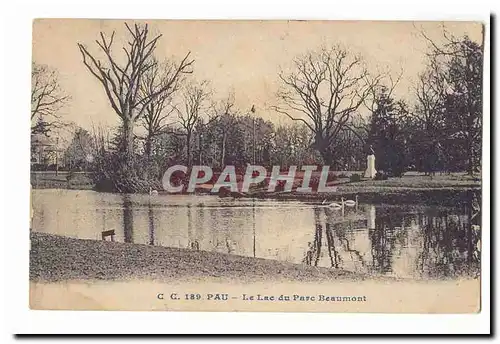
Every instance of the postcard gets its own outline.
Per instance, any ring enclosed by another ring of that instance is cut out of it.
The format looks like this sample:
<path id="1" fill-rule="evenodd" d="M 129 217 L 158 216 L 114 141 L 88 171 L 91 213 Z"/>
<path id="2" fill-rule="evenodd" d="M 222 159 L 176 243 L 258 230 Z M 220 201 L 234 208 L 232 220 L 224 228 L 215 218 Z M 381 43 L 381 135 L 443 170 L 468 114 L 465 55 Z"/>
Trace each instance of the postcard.
<path id="1" fill-rule="evenodd" d="M 482 173 L 483 90 L 484 22 L 455 21 L 171 20 L 50 19 L 34 19 L 31 82 L 31 137 L 30 308 L 40 310 L 217 311 L 367 313 L 480 313 Z"/>

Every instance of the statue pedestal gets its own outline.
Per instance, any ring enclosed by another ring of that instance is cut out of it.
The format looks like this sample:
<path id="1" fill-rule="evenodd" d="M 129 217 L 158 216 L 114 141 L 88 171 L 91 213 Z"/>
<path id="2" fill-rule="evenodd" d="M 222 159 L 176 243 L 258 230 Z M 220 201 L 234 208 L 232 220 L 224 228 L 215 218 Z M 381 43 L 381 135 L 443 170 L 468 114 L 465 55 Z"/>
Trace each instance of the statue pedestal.
<path id="1" fill-rule="evenodd" d="M 375 168 L 375 155 L 372 154 L 367 156 L 367 168 L 363 177 L 373 179 L 375 176 L 377 172 Z"/>

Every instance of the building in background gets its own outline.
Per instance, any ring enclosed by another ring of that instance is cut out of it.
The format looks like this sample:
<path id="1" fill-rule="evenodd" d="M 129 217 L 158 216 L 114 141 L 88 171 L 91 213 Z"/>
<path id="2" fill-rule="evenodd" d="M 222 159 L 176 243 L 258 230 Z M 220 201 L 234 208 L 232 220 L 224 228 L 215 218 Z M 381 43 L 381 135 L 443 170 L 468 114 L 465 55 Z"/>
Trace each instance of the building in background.
<path id="1" fill-rule="evenodd" d="M 51 166 L 57 166 L 59 162 L 58 150 L 57 143 L 58 139 L 54 140 L 42 134 L 33 134 L 31 137 L 31 169 L 41 170 L 50 169 Z"/>

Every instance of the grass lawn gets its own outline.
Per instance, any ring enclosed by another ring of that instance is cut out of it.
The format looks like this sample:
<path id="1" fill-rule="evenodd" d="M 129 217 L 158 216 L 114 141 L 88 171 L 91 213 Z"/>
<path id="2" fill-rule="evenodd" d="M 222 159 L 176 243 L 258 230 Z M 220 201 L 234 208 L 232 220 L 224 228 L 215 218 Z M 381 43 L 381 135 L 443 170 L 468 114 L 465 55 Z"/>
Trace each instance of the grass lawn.
<path id="1" fill-rule="evenodd" d="M 433 176 L 426 176 L 422 173 L 409 173 L 400 178 L 395 177 L 384 180 L 363 179 L 358 182 L 350 182 L 349 178 L 340 178 L 327 184 L 331 186 L 336 186 L 336 192 L 320 193 L 301 193 L 293 191 L 286 193 L 282 192 L 268 193 L 263 190 L 254 196 L 264 198 L 272 198 L 292 200 L 296 199 L 307 200 L 339 200 L 341 196 L 352 200 L 358 194 L 360 202 L 396 204 L 420 204 L 435 205 L 439 204 L 453 206 L 471 201 L 471 195 L 481 190 L 481 181 L 478 176 L 468 176 L 464 173 L 440 174 Z"/>
<path id="2" fill-rule="evenodd" d="M 449 175 L 443 174 L 437 174 L 434 176 L 426 176 L 422 173 L 409 173 L 400 178 L 395 177 L 384 180 L 363 180 L 359 182 L 348 182 L 347 178 L 344 179 L 342 184 L 338 189 L 349 188 L 369 188 L 373 187 L 392 188 L 419 188 L 423 189 L 428 188 L 467 187 L 470 188 L 481 187 L 481 181 L 480 176 L 469 176 L 463 173 L 454 173 Z"/>

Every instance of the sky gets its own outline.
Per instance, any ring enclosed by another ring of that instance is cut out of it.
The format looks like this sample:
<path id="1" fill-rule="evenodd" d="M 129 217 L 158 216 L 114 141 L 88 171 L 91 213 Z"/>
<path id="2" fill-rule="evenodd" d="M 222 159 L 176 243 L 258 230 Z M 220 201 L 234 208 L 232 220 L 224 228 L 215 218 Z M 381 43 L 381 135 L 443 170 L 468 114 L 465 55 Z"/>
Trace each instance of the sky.
<path id="1" fill-rule="evenodd" d="M 209 79 L 215 100 L 225 98 L 232 90 L 235 95 L 236 106 L 243 112 L 247 112 L 254 104 L 259 116 L 277 123 L 289 121 L 283 116 L 269 109 L 276 101 L 276 93 L 279 87 L 278 71 L 289 71 L 293 58 L 308 51 L 339 44 L 364 57 L 370 72 L 388 71 L 395 76 L 403 69 L 403 77 L 394 93 L 398 97 L 407 98 L 412 85 L 425 67 L 425 54 L 428 49 L 428 44 L 420 33 L 421 29 L 437 43 L 443 42 L 443 24 L 448 32 L 458 36 L 466 34 L 474 41 L 481 42 L 481 24 L 472 22 L 383 22 L 361 21 L 208 21 L 142 20 L 135 23 L 148 23 L 152 33 L 162 34 L 155 53 L 159 60 L 168 58 L 178 62 L 189 52 L 194 60 L 194 73 L 189 77 L 199 81 Z M 93 125 L 116 126 L 120 120 L 112 109 L 100 83 L 84 66 L 77 43 L 81 43 L 98 56 L 99 50 L 95 42 L 101 31 L 109 35 L 115 30 L 115 52 L 120 56 L 128 34 L 123 20 L 70 19 L 38 19 L 33 22 L 33 62 L 45 64 L 58 72 L 61 87 L 71 98 L 59 114 L 65 119 L 89 130 Z"/>

